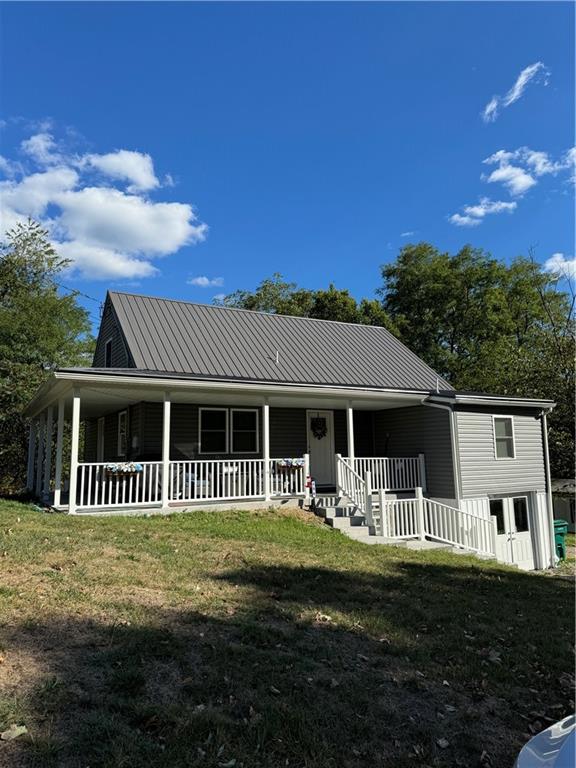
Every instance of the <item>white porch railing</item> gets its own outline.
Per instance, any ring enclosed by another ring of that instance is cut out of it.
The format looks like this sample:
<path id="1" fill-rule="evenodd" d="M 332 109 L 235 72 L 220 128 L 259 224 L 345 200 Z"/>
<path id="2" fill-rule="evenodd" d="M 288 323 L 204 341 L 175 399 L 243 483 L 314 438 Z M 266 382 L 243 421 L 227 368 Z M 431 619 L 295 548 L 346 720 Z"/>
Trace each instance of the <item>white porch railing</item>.
<path id="1" fill-rule="evenodd" d="M 168 502 L 188 502 L 245 499 L 266 500 L 265 459 L 239 459 L 231 460 L 170 461 L 168 475 Z M 163 469 L 162 461 L 152 462 L 136 462 L 138 470 L 133 472 L 111 471 L 112 462 L 82 463 L 78 465 L 76 500 L 76 509 L 161 505 L 162 501 Z M 270 459 L 268 463 L 268 485 L 270 498 L 306 496 L 307 456 L 289 459 Z"/>
<path id="2" fill-rule="evenodd" d="M 161 486 L 162 466 L 161 462 L 140 462 L 141 471 L 128 473 L 116 473 L 109 470 L 110 463 L 79 463 L 78 468 L 77 493 L 77 508 L 88 508 L 134 506 L 161 503 Z"/>
<path id="3" fill-rule="evenodd" d="M 424 453 L 414 457 L 361 457 L 347 460 L 362 478 L 368 470 L 372 475 L 373 490 L 386 490 L 396 492 L 412 491 L 419 486 L 426 491 L 426 479 Z"/>

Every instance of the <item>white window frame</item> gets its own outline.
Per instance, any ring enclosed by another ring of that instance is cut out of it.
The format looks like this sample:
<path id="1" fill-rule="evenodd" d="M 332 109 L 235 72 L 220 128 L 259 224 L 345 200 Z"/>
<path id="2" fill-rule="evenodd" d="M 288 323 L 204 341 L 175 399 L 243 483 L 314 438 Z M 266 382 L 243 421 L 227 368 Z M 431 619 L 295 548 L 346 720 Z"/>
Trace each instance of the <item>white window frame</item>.
<path id="1" fill-rule="evenodd" d="M 229 409 L 222 407 L 199 407 L 198 432 L 198 453 L 202 455 L 217 455 L 221 453 L 229 454 Z M 225 434 L 225 450 L 221 452 L 219 451 L 204 451 L 202 447 L 202 415 L 204 411 L 218 411 L 226 413 Z"/>
<path id="2" fill-rule="evenodd" d="M 512 416 L 492 415 L 492 423 L 493 439 L 495 460 L 500 461 L 511 461 L 516 459 L 516 449 L 515 434 L 514 417 Z M 496 420 L 506 420 L 511 422 L 511 429 L 512 449 L 513 455 L 511 456 L 499 457 L 497 453 L 497 441 L 495 427 Z"/>
<path id="3" fill-rule="evenodd" d="M 112 368 L 113 337 L 111 337 L 104 342 L 104 366 L 102 367 L 108 368 Z M 110 365 L 107 365 L 107 351 L 109 345 L 110 351 Z"/>
<path id="4" fill-rule="evenodd" d="M 230 424 L 229 447 L 231 455 L 255 455 L 260 453 L 260 435 L 259 412 L 259 408 L 248 408 L 236 407 L 230 409 Z M 256 449 L 253 451 L 233 451 L 234 425 L 234 412 L 251 412 L 256 414 Z"/>
<path id="5" fill-rule="evenodd" d="M 117 433 L 117 455 L 122 457 L 126 457 L 128 448 L 128 413 L 126 409 L 122 411 L 118 412 Z M 121 424 L 124 420 L 124 451 L 121 450 Z"/>

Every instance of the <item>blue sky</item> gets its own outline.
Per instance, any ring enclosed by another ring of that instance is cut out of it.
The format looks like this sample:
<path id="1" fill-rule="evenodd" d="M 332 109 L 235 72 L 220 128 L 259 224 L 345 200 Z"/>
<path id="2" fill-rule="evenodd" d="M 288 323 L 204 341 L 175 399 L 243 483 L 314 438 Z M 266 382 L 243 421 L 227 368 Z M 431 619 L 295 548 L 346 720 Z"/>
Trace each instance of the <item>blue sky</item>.
<path id="1" fill-rule="evenodd" d="M 275 271 L 307 287 L 322 287 L 332 282 L 358 296 L 372 296 L 380 283 L 379 265 L 393 260 L 404 243 L 425 240 L 452 252 L 469 242 L 507 260 L 532 248 L 542 264 L 555 255 L 557 263 L 574 258 L 574 200 L 569 151 L 574 144 L 574 6 L 569 3 L 451 3 L 7 3 L 2 4 L 1 163 L 4 228 L 29 212 L 45 222 L 62 253 L 75 261 L 65 283 L 101 300 L 108 287 L 209 303 L 215 295 L 253 286 Z M 207 278 L 211 285 L 192 284 L 193 278 Z"/>

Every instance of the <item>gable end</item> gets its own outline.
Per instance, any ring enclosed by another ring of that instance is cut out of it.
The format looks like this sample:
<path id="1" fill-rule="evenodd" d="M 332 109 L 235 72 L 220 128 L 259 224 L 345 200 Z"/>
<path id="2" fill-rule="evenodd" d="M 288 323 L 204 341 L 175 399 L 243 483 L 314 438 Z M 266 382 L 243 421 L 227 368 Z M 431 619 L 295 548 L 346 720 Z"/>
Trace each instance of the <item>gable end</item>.
<path id="1" fill-rule="evenodd" d="M 135 364 L 129 349 L 119 321 L 109 296 L 107 296 L 102 316 L 94 355 L 91 367 L 100 368 L 108 367 L 115 368 L 134 368 Z M 106 346 L 110 341 L 109 366 L 107 362 Z"/>

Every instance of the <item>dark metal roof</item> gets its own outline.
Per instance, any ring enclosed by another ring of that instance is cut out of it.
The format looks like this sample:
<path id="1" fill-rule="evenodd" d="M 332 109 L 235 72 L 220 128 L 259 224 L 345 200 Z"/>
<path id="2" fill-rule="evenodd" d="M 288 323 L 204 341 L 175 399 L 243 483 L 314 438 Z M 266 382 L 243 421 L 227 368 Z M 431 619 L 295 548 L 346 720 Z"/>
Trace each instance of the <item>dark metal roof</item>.
<path id="1" fill-rule="evenodd" d="M 187 374 L 204 378 L 249 380 L 253 381 L 419 390 L 449 389 L 450 385 L 384 328 L 243 310 L 115 292 L 110 292 L 109 296 L 137 370 Z"/>

